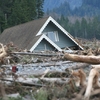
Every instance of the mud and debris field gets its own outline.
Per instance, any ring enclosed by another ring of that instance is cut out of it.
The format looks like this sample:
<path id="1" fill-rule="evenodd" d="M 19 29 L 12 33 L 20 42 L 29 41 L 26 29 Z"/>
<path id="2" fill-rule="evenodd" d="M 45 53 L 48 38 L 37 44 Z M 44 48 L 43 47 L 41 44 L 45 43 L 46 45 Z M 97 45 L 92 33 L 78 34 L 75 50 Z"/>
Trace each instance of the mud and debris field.
<path id="1" fill-rule="evenodd" d="M 78 62 L 72 61 L 68 59 L 64 58 L 64 55 L 68 52 L 58 52 L 46 51 L 37 53 L 35 52 L 31 53 L 20 49 L 18 47 L 11 43 L 10 43 L 5 46 L 2 44 L 0 44 L 1 45 L 0 54 L 0 97 L 1 100 L 49 100 L 100 100 L 100 91 L 99 87 L 97 88 L 92 88 L 88 98 L 85 98 L 87 88 L 88 84 L 88 80 L 89 74 L 93 68 L 92 63 Z M 72 50 L 74 51 L 70 53 L 80 56 L 83 55 L 88 57 L 92 56 L 96 57 L 100 55 L 100 50 L 99 46 L 100 42 L 99 40 L 90 41 L 84 40 L 80 40 L 83 45 L 85 49 L 83 51 L 77 50 L 79 51 Z M 73 72 L 78 73 L 80 72 L 81 70 L 86 76 L 85 80 L 86 84 L 86 85 L 81 84 L 80 75 L 82 76 L 84 74 L 80 73 L 77 77 L 76 74 L 72 74 Z M 99 80 L 99 68 L 98 70 L 98 82 Z M 94 84 L 91 85 L 94 86 Z"/>

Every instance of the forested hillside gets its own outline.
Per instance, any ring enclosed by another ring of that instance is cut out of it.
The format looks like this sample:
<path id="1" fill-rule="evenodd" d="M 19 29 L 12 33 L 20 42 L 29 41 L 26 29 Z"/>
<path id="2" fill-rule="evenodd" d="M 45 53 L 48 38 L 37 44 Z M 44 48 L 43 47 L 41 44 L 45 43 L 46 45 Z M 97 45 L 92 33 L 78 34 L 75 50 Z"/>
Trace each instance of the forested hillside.
<path id="1" fill-rule="evenodd" d="M 42 17 L 44 13 L 43 10 L 43 6 L 44 0 L 0 0 L 0 34 L 5 28 L 17 25 L 23 23 L 30 21 L 34 19 L 40 18 Z"/>
<path id="2" fill-rule="evenodd" d="M 50 15 L 51 16 L 55 19 L 71 34 L 75 37 L 88 38 L 96 38 L 100 39 L 100 4 L 100 0 L 0 0 L 0 32 L 1 34 L 3 30 L 9 27 L 13 26 L 30 21 L 36 19 L 40 18 L 44 16 L 44 6 L 46 10 L 47 8 L 47 13 L 45 13 L 46 16 Z"/>
<path id="3" fill-rule="evenodd" d="M 69 2 L 67 2 L 67 0 L 65 1 L 58 7 L 53 8 L 52 10 L 48 10 L 47 13 L 48 16 L 49 14 L 55 18 L 55 19 L 59 19 L 57 21 L 71 34 L 75 37 L 88 38 L 88 39 L 95 38 L 100 39 L 100 0 L 82 0 L 82 4 L 80 6 L 76 5 L 79 4 L 76 2 L 80 1 L 80 0 L 77 1 L 77 0 L 76 1 L 75 5 L 74 3 L 73 6 L 77 7 L 73 9 L 72 9 Z"/>
<path id="4" fill-rule="evenodd" d="M 45 13 L 47 10 L 53 10 L 55 8 L 59 8 L 59 6 L 60 6 L 66 2 L 69 3 L 69 4 L 72 10 L 73 9 L 76 7 L 78 7 L 82 5 L 82 0 L 44 0 L 44 7 L 43 5 Z"/>
<path id="5" fill-rule="evenodd" d="M 74 15 L 83 16 L 89 16 L 89 17 L 93 16 L 100 15 L 100 0 L 83 0 L 82 6 L 80 6 L 80 7 L 75 9 L 73 12 Z"/>
<path id="6" fill-rule="evenodd" d="M 61 16 L 61 18 L 57 20 L 67 31 L 75 37 L 77 37 L 89 39 L 95 38 L 100 39 L 100 18 L 99 17 L 87 18 L 83 17 L 79 19 L 81 20 L 77 19 L 74 23 L 70 23 L 72 22 L 68 19 L 70 18 L 68 17 Z"/>
<path id="7" fill-rule="evenodd" d="M 49 0 L 51 1 L 45 0 L 44 5 L 44 10 L 48 12 L 46 12 L 47 14 L 51 13 L 49 14 L 54 13 L 52 14 L 56 13 L 58 16 L 62 15 L 67 16 L 71 15 L 69 16 L 82 16 L 80 17 L 87 16 L 91 16 L 100 15 L 100 0 L 71 0 L 73 1 L 69 0 L 61 0 L 57 1 L 55 0 L 55 2 L 54 4 L 54 0 Z"/>

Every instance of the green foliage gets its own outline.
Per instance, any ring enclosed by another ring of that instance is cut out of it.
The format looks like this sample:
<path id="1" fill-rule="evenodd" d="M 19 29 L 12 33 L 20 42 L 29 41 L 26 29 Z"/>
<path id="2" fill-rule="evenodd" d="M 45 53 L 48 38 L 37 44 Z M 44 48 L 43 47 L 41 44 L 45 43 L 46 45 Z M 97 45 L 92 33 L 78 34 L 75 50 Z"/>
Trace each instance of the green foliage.
<path id="1" fill-rule="evenodd" d="M 9 97 L 9 99 L 7 100 L 23 100 L 23 98 L 21 97 L 13 98 L 15 97 Z"/>
<path id="2" fill-rule="evenodd" d="M 23 100 L 23 98 L 21 97 L 15 97 L 17 98 L 13 97 L 10 97 L 6 100 Z M 0 98 L 0 100 L 4 100 L 6 99 Z"/>
<path id="3" fill-rule="evenodd" d="M 44 0 L 36 0 L 36 6 L 37 14 L 37 18 L 41 18 L 44 14 L 43 10 L 43 6 Z"/>
<path id="4" fill-rule="evenodd" d="M 83 17 L 80 22 L 78 19 L 75 21 L 76 22 L 72 24 L 72 22 L 71 24 L 67 17 L 61 16 L 61 17 L 58 21 L 59 24 L 60 22 L 61 26 L 62 26 L 71 34 L 75 37 L 85 38 L 88 39 L 95 38 L 100 39 L 100 21 L 99 17 L 95 17 L 92 19 L 88 19 L 88 20 Z"/>
<path id="5" fill-rule="evenodd" d="M 35 96 L 36 100 L 47 100 L 48 95 L 46 90 L 42 89 L 40 89 L 36 95 L 35 93 Z"/>
<path id="6" fill-rule="evenodd" d="M 60 15 L 65 15 L 63 16 L 67 15 L 67 16 L 71 14 L 71 11 L 70 6 L 68 2 L 65 2 L 58 7 L 53 9 L 51 12 L 54 12 Z M 48 10 L 47 13 L 49 13 Z"/>
<path id="7" fill-rule="evenodd" d="M 17 25 L 23 23 L 30 21 L 37 18 L 41 18 L 42 17 L 44 13 L 43 14 L 43 10 L 42 7 L 43 9 L 43 4 L 44 0 L 0 0 L 0 32 L 1 30 L 0 34 L 5 28 Z"/>
<path id="8" fill-rule="evenodd" d="M 74 31 L 74 36 L 77 37 L 78 37 L 80 32 L 81 32 L 81 26 L 79 21 L 77 19 L 76 21 L 73 25 Z M 80 36 L 81 38 L 81 35 Z"/>
<path id="9" fill-rule="evenodd" d="M 47 10 L 47 14 L 52 13 L 52 14 L 55 13 L 58 15 L 62 15 L 63 14 L 65 16 L 71 16 L 69 15 L 74 16 L 82 16 L 80 17 L 87 16 L 91 16 L 100 15 L 100 0 L 70 0 L 72 1 L 67 0 L 67 3 L 66 0 L 61 0 L 63 1 L 60 5 L 58 1 L 59 6 L 55 5 L 55 9 L 53 6 L 53 9 L 49 9 L 51 8 L 49 7 L 48 6 L 49 10 Z M 70 3 L 73 2 L 73 4 Z M 81 1 L 82 3 L 83 4 L 80 3 Z"/>

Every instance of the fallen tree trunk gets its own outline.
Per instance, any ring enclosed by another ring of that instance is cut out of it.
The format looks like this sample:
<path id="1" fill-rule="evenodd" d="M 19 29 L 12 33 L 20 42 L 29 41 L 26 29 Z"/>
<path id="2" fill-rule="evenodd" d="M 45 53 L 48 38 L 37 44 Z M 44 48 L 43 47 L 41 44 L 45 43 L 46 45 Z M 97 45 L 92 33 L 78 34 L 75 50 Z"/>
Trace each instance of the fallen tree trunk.
<path id="1" fill-rule="evenodd" d="M 25 52 L 13 52 L 10 54 L 17 54 L 24 55 L 28 55 L 41 56 L 51 57 L 54 56 L 58 56 L 58 54 L 53 54 L 53 53 L 48 54 L 44 53 L 45 54 L 41 53 L 37 53 Z M 61 56 L 63 56 L 63 54 L 59 54 Z"/>
<path id="2" fill-rule="evenodd" d="M 60 84 L 68 83 L 69 79 L 70 78 L 63 78 L 65 79 L 59 78 L 45 78 L 41 79 L 37 78 L 25 78 L 27 79 L 20 78 L 16 79 L 18 80 L 13 80 L 13 78 L 3 78 L 5 79 L 0 79 L 0 80 L 5 81 L 16 82 L 26 85 L 30 85 L 28 86 L 32 85 L 30 86 L 35 85 L 42 86 L 37 84 L 39 83 L 38 82 L 42 81 L 47 82 L 51 82 L 49 83 L 56 82 Z M 45 85 L 41 85 L 43 86 L 45 86 Z"/>
<path id="3" fill-rule="evenodd" d="M 70 60 L 76 62 L 80 62 L 92 64 L 100 64 L 100 56 L 93 56 L 95 55 L 89 56 L 82 55 L 70 54 L 66 53 L 65 55 L 64 53 L 64 58 L 68 60 Z"/>
<path id="4" fill-rule="evenodd" d="M 25 81 L 27 82 L 15 81 L 12 79 L 0 79 L 3 81 L 8 81 L 13 82 L 17 82 L 23 85 L 28 86 L 34 86 L 43 87 L 47 85 L 38 84 L 38 83 L 29 82 Z M 37 81 L 36 79 L 35 81 Z M 38 79 L 38 81 L 39 81 L 39 80 Z"/>
<path id="5" fill-rule="evenodd" d="M 49 62 L 43 62 L 45 63 L 41 62 L 43 63 L 37 63 L 25 64 L 20 64 L 21 65 L 25 67 L 33 67 L 31 66 L 35 67 L 38 66 L 36 67 L 40 66 L 43 67 L 56 66 L 61 66 L 63 64 L 75 63 L 71 61 L 63 61 L 61 62 L 51 62 L 53 63 Z M 12 66 L 10 65 L 2 65 L 2 67 L 8 67 L 8 68 Z M 17 67 L 19 64 L 16 65 Z"/>

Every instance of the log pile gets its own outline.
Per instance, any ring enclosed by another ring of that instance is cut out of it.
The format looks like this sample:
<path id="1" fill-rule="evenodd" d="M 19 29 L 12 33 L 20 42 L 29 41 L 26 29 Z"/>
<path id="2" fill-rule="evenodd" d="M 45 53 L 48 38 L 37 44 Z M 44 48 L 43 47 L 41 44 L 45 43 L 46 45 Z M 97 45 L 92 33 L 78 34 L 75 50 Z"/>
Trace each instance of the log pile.
<path id="1" fill-rule="evenodd" d="M 80 86 L 80 83 L 84 84 L 82 85 L 86 87 L 86 90 L 84 96 L 84 100 L 89 100 L 91 95 L 94 93 L 92 93 L 95 89 L 100 88 L 99 76 L 100 64 L 100 56 L 91 55 L 87 56 L 89 55 L 85 55 L 71 54 L 65 53 L 64 56 L 65 59 L 76 62 L 81 62 L 85 63 L 92 64 L 92 69 L 90 71 L 87 83 L 86 84 L 86 79 L 85 74 L 82 74 L 85 72 L 81 73 L 79 72 L 81 71 L 76 72 L 72 71 L 73 78 L 74 77 L 75 77 L 74 81 L 77 83 L 76 86 Z M 96 64 L 98 65 L 93 65 Z M 100 91 L 99 92 L 100 94 Z M 98 95 L 98 92 L 97 93 Z M 82 98 L 82 95 L 81 96 Z"/>
<path id="2" fill-rule="evenodd" d="M 17 47 L 11 42 L 9 43 L 6 45 L 2 45 L 4 44 L 0 43 L 1 48 L 0 49 L 0 64 L 7 64 L 11 61 L 9 60 L 14 60 L 14 58 L 18 58 L 10 53 L 13 52 L 18 51 L 22 51 L 17 48 L 19 47 Z"/>
<path id="3" fill-rule="evenodd" d="M 80 52 L 73 54 L 66 53 L 64 54 L 60 53 L 62 54 L 45 55 L 43 54 L 29 53 L 24 51 L 20 49 L 11 42 L 12 43 L 10 43 L 6 45 L 4 45 L 0 43 L 0 64 L 7 64 L 13 62 L 13 63 L 17 63 L 17 60 L 23 57 L 21 56 L 24 55 L 29 55 L 42 56 L 43 59 L 43 56 L 47 57 L 48 55 L 49 59 L 48 61 L 51 60 L 50 57 L 54 60 L 54 58 L 56 58 L 55 61 L 62 60 L 67 60 L 75 62 L 80 62 L 87 65 L 88 64 L 92 64 L 92 67 L 90 71 L 88 77 L 86 74 L 83 69 L 74 70 L 76 69 L 75 67 L 73 71 L 72 69 L 67 69 L 66 68 L 65 73 L 67 73 L 68 78 L 62 78 L 63 77 L 57 78 L 59 77 L 55 78 L 46 78 L 47 74 L 49 73 L 49 69 L 45 71 L 43 75 L 39 78 L 36 78 L 39 81 L 45 82 L 47 81 L 52 83 L 53 82 L 57 82 L 61 84 L 66 83 L 68 83 L 73 90 L 74 87 L 74 90 L 76 85 L 76 87 L 80 87 L 82 88 L 80 92 L 80 94 L 76 94 L 76 98 L 72 99 L 75 100 L 83 100 L 80 98 L 83 98 L 85 100 L 89 100 L 91 96 L 93 96 L 100 93 L 100 89 L 96 89 L 99 88 L 100 88 L 99 77 L 100 62 L 100 58 L 99 53 L 100 55 L 100 49 L 98 48 L 99 49 L 92 51 L 94 50 L 88 49 L 90 50 Z M 29 84 L 30 85 L 35 85 L 42 86 L 42 87 L 46 85 L 43 85 L 34 83 L 29 83 Z M 43 61 L 43 62 L 47 60 L 48 59 L 44 60 Z M 18 82 L 22 83 L 23 82 L 17 81 Z M 23 84 L 28 84 L 27 82 Z M 26 62 L 30 62 L 32 61 L 28 61 Z M 8 80 L 10 79 L 6 79 L 4 80 Z M 64 74 L 65 76 L 66 77 L 66 74 Z M 80 66 L 81 65 L 77 66 L 80 67 Z M 55 73 L 56 75 L 58 74 L 56 73 Z M 64 56 L 63 58 L 61 57 Z M 83 66 L 82 64 L 81 67 Z M 14 80 L 9 80 L 12 81 Z M 33 79 L 35 80 L 35 78 Z M 33 80 L 31 81 L 33 82 Z"/>

